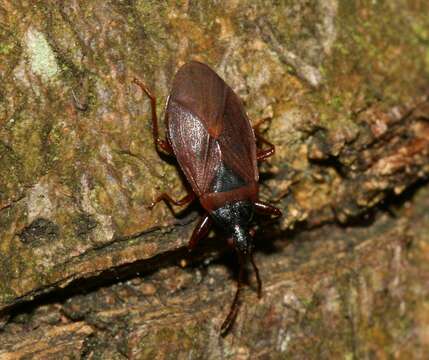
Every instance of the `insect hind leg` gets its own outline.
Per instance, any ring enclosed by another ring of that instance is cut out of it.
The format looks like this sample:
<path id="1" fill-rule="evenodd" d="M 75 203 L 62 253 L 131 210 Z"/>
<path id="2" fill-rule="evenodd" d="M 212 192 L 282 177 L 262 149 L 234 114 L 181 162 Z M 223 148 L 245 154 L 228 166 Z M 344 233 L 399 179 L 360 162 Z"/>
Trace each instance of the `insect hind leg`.
<path id="1" fill-rule="evenodd" d="M 170 145 L 167 140 L 160 138 L 159 133 L 158 122 L 158 118 L 156 110 L 156 98 L 148 88 L 145 83 L 141 80 L 135 77 L 132 81 L 141 88 L 141 89 L 147 96 L 150 100 L 152 117 L 152 133 L 154 140 L 155 145 L 163 150 L 170 155 L 174 155 L 173 151 Z"/>
<path id="2" fill-rule="evenodd" d="M 264 118 L 258 121 L 257 121 L 253 128 L 256 139 L 261 143 L 262 143 L 269 147 L 262 149 L 258 149 L 256 156 L 258 161 L 262 161 L 272 156 L 275 152 L 275 146 L 267 140 L 262 136 L 259 130 L 260 126 L 266 122 L 267 121 L 272 119 L 270 118 Z"/>

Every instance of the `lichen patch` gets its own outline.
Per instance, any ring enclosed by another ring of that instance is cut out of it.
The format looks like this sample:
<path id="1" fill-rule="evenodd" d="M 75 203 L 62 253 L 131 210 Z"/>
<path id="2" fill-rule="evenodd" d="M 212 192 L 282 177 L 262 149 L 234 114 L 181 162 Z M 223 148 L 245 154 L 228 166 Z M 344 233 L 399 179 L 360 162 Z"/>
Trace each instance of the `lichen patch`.
<path id="1" fill-rule="evenodd" d="M 48 42 L 44 34 L 35 29 L 30 26 L 25 36 L 25 41 L 28 58 L 31 70 L 34 74 L 40 76 L 42 80 L 49 81 L 56 77 L 60 70 L 56 60 L 55 54 Z"/>

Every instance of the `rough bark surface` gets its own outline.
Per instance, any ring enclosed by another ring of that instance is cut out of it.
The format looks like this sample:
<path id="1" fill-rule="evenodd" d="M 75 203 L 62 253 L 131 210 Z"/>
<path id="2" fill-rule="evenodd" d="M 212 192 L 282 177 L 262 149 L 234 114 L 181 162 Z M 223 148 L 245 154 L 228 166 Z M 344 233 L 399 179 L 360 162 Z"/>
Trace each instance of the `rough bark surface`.
<path id="1" fill-rule="evenodd" d="M 93 1 L 33 2 L 17 1 L 0 3 L 0 350 L 0 358 L 58 358 L 59 354 L 75 358 L 331 358 L 335 356 L 351 358 L 420 357 L 429 349 L 428 284 L 429 209 L 427 183 L 429 171 L 429 3 L 425 1 L 253 1 L 238 1 L 228 2 L 228 7 L 212 2 Z M 191 58 L 211 64 L 242 98 L 251 119 L 270 117 L 264 135 L 276 145 L 276 155 L 262 166 L 261 198 L 275 203 L 285 214 L 279 222 L 261 228 L 257 236 L 257 259 L 264 282 L 264 298 L 259 301 L 249 287 L 236 325 L 227 339 L 218 338 L 218 330 L 234 291 L 234 261 L 218 235 L 213 234 L 193 256 L 184 249 L 199 211 L 196 204 L 178 218 L 162 203 L 149 211 L 147 206 L 159 192 L 167 191 L 178 197 L 184 194 L 183 182 L 174 163 L 161 160 L 152 143 L 148 102 L 131 80 L 135 75 L 145 80 L 157 95 L 160 113 L 175 70 Z"/>

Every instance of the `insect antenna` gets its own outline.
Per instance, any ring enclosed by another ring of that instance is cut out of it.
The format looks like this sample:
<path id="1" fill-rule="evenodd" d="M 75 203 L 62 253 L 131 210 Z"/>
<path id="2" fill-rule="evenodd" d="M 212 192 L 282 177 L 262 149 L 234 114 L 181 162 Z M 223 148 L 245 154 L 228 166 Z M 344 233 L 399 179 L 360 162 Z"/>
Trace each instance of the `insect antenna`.
<path id="1" fill-rule="evenodd" d="M 257 282 L 257 288 L 258 298 L 260 299 L 262 296 L 262 282 L 260 277 L 258 268 L 255 262 L 253 254 L 253 250 L 250 254 L 250 260 L 256 276 Z M 249 232 L 252 237 L 254 236 L 256 232 L 256 228 L 251 228 Z"/>
<path id="2" fill-rule="evenodd" d="M 260 299 L 262 296 L 262 283 L 260 278 L 259 271 L 255 262 L 254 259 L 253 253 L 251 253 L 250 258 L 251 263 L 253 268 L 254 269 L 257 281 L 257 288 L 258 298 Z"/>
<path id="3" fill-rule="evenodd" d="M 228 315 L 224 321 L 221 327 L 220 332 L 221 337 L 225 337 L 232 326 L 237 316 L 239 308 L 240 302 L 239 304 L 241 290 L 243 281 L 244 269 L 244 262 L 241 255 L 239 255 L 239 274 L 237 282 L 237 289 Z"/>

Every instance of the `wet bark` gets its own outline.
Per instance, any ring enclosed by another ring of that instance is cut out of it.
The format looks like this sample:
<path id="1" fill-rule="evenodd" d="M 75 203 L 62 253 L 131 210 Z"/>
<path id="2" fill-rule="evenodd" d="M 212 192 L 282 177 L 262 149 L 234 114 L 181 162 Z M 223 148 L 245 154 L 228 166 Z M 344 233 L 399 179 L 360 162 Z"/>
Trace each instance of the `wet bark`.
<path id="1" fill-rule="evenodd" d="M 420 358 L 428 349 L 427 291 L 428 200 L 429 147 L 429 6 L 425 1 L 408 4 L 396 0 L 385 4 L 330 1 L 320 1 L 309 4 L 298 1 L 279 5 L 268 2 L 231 2 L 228 9 L 209 3 L 90 2 L 69 1 L 60 3 L 4 3 L 0 5 L 0 169 L 0 358 L 38 357 L 127 358 L 254 358 L 411 357 Z M 157 194 L 167 191 L 177 198 L 186 193 L 177 166 L 157 155 L 151 138 L 149 103 L 132 80 L 137 75 L 157 94 L 160 115 L 175 70 L 191 58 L 210 64 L 241 95 L 251 120 L 270 117 L 262 132 L 276 147 L 276 155 L 261 165 L 261 198 L 283 209 L 284 217 L 273 224 L 261 224 L 256 237 L 256 257 L 264 284 L 264 296 L 258 301 L 251 270 L 237 322 L 225 340 L 217 334 L 233 296 L 236 262 L 220 233 L 212 233 L 193 255 L 184 248 L 199 214 L 198 203 L 177 216 L 163 204 L 147 208 Z"/>

